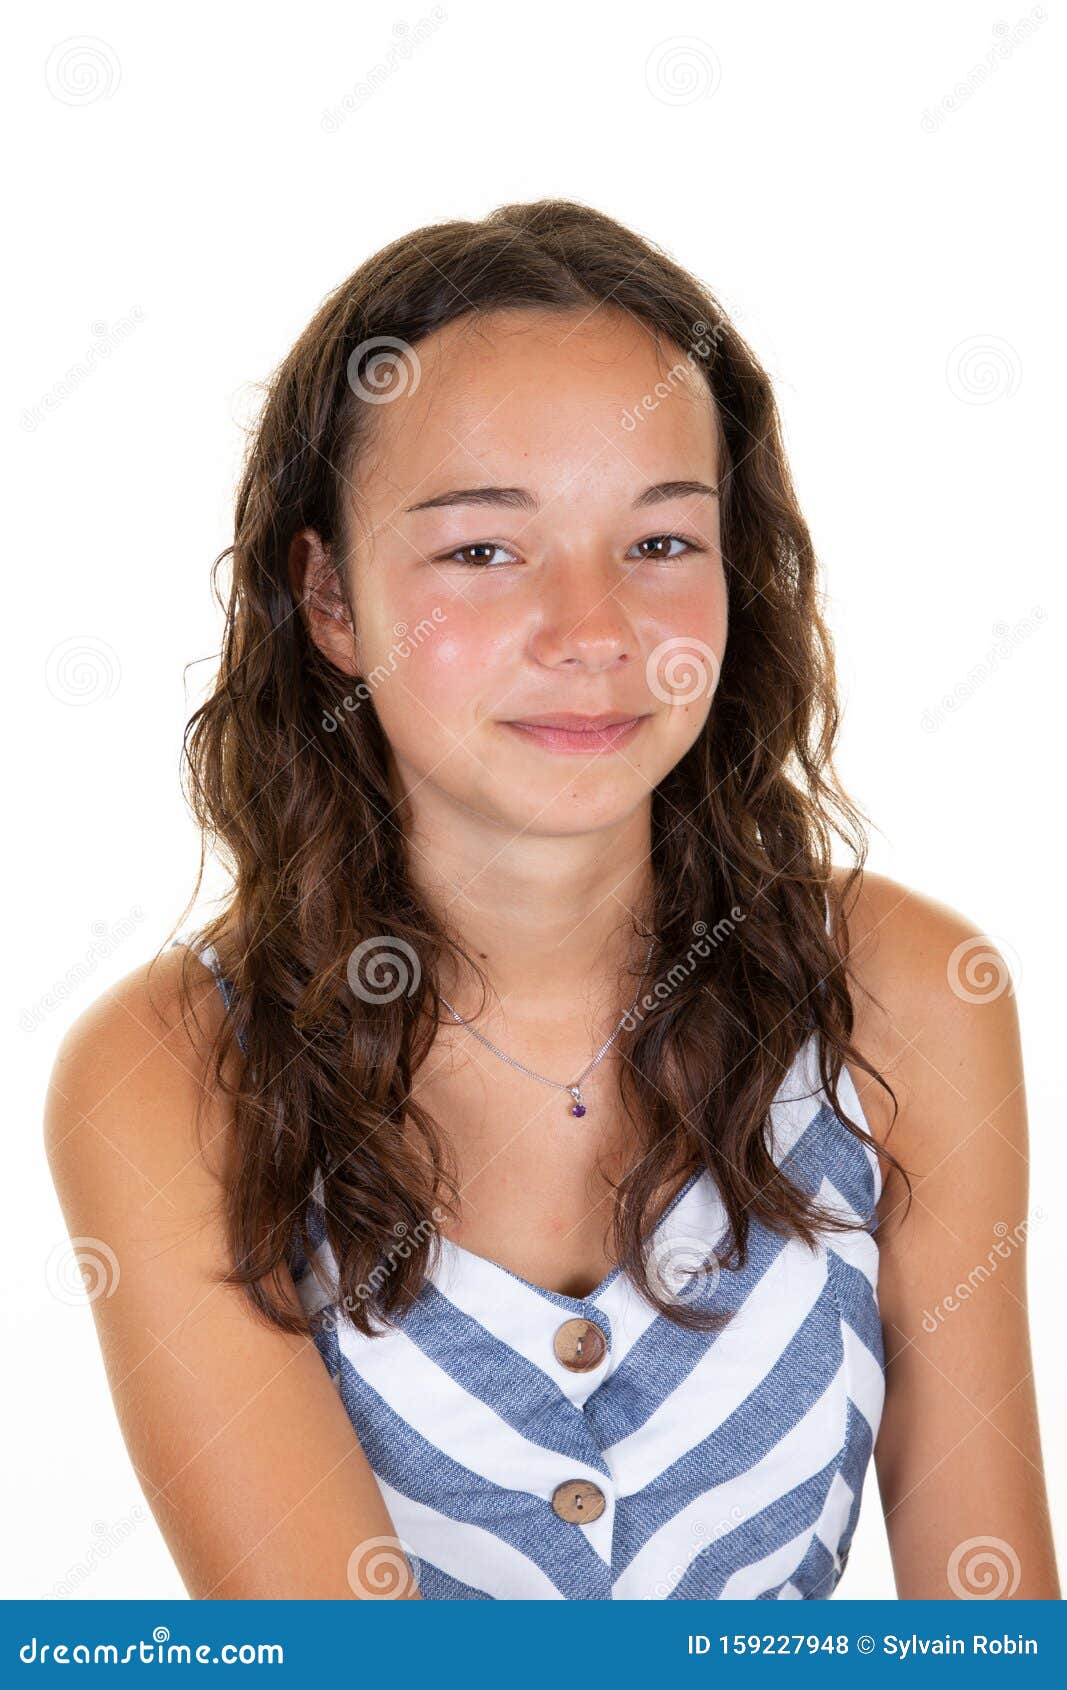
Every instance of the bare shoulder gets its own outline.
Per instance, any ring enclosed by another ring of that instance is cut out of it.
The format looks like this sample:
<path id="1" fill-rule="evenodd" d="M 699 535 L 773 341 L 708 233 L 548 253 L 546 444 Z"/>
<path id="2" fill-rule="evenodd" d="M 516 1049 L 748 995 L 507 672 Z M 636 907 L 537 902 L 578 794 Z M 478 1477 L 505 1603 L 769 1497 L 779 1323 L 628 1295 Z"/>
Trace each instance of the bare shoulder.
<path id="1" fill-rule="evenodd" d="M 846 893 L 848 870 L 833 869 L 832 912 L 847 921 L 850 963 L 862 993 L 857 1012 L 871 999 L 879 999 L 903 1014 L 927 1015 L 933 998 L 940 1001 L 953 979 L 964 980 L 969 972 L 983 974 L 1001 961 L 979 921 L 931 895 L 889 877 L 864 869 Z M 998 995 L 990 978 L 986 998 Z M 975 980 L 972 996 L 980 995 L 982 989 Z M 951 991 L 958 1002 L 961 994 Z"/>
<path id="2" fill-rule="evenodd" d="M 56 1183 L 82 1170 L 90 1178 L 97 1169 L 143 1202 L 206 1147 L 200 1173 L 207 1181 L 224 1178 L 224 1160 L 218 1153 L 224 1138 L 225 1112 L 214 1093 L 208 1059 L 225 1012 L 212 972 L 185 946 L 175 946 L 134 970 L 100 995 L 67 1031 L 54 1061 L 45 1114 L 45 1148 Z M 202 1141 L 194 1127 L 198 1111 L 209 1127 Z"/>
<path id="3" fill-rule="evenodd" d="M 197 1105 L 211 1113 L 211 1089 L 207 1057 L 226 1011 L 212 974 L 185 946 L 174 946 L 109 987 L 76 1019 L 57 1050 L 47 1097 L 44 1137 L 53 1179 L 103 1158 L 112 1176 L 143 1202 L 159 1176 L 173 1172 L 176 1158 L 186 1159 L 194 1148 L 190 1128 Z M 216 1108 L 211 1137 L 217 1137 L 223 1122 Z M 144 1131 L 147 1109 L 156 1131 Z"/>
<path id="4" fill-rule="evenodd" d="M 349 1561 L 361 1543 L 393 1534 L 388 1513 L 348 1416 L 309 1333 L 289 1332 L 254 1308 L 245 1288 L 226 1279 L 232 1261 L 227 1202 L 233 1101 L 215 1079 L 214 1041 L 226 1010 L 211 973 L 184 947 L 175 947 L 104 992 L 68 1031 L 55 1060 L 46 1106 L 45 1142 L 49 1166 L 90 1304 L 110 1391 L 135 1473 L 192 1598 L 353 1598 L 365 1593 L 352 1580 Z M 291 1274 L 283 1264 L 273 1287 L 295 1311 L 298 1301 Z"/>
<path id="5" fill-rule="evenodd" d="M 852 1071 L 871 1132 L 884 1144 L 891 1129 L 891 1146 L 899 1156 L 939 1156 L 951 1150 L 959 1121 L 958 1101 L 966 1094 L 974 1107 L 995 1110 L 1021 1086 L 1021 1054 L 1017 1010 L 1010 962 L 977 919 L 933 896 L 884 875 L 864 871 L 846 892 L 848 870 L 835 868 L 831 903 L 835 921 L 844 918 L 857 1048 L 887 1077 L 897 1097 L 900 1112 L 892 1129 L 892 1102 L 864 1071 Z"/>
<path id="6" fill-rule="evenodd" d="M 890 1100 L 865 1072 L 849 1065 L 870 1131 L 905 1166 L 912 1190 L 890 1164 L 878 1208 L 878 1297 L 885 1348 L 886 1396 L 874 1456 L 899 1597 L 925 1599 L 989 1594 L 1054 1600 L 1059 1589 L 1044 1476 L 1027 1302 L 1027 1236 L 1041 1209 L 1030 1208 L 1028 1126 L 1018 1011 L 1009 959 L 976 918 L 881 875 L 868 874 L 845 897 L 855 1022 L 853 1044 L 887 1077 L 901 1110 L 890 1131 Z"/>

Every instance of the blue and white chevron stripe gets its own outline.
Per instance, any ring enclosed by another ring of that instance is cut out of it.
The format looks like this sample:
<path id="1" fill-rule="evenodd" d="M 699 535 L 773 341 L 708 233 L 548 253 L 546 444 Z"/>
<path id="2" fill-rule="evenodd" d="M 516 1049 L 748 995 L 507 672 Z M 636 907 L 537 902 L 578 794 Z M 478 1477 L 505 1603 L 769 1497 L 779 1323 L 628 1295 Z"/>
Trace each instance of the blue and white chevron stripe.
<path id="1" fill-rule="evenodd" d="M 687 1332 L 656 1313 L 618 1269 L 585 1299 L 553 1294 L 441 1237 L 436 1264 L 421 1293 L 393 1329 L 369 1339 L 329 1299 L 337 1274 L 314 1193 L 308 1208 L 321 1287 L 307 1259 L 291 1264 L 304 1306 L 321 1317 L 315 1339 L 376 1476 L 425 1599 L 822 1599 L 830 1597 L 844 1569 L 884 1400 L 884 1357 L 877 1299 L 878 1254 L 872 1227 L 882 1182 L 877 1156 L 842 1125 L 821 1092 L 813 1037 L 798 1055 L 771 1108 L 771 1152 L 797 1183 L 864 1227 L 854 1232 L 821 1234 L 817 1252 L 753 1223 L 746 1267 L 695 1280 L 685 1294 L 733 1314 L 719 1334 Z M 709 1174 L 693 1175 L 661 1219 L 650 1245 L 658 1262 L 703 1257 L 724 1234 L 725 1212 Z M 561 1322 L 579 1317 L 596 1324 L 606 1339 L 605 1357 L 591 1372 L 572 1372 L 557 1359 L 553 1341 Z M 558 1485 L 589 1480 L 606 1499 L 600 1517 L 579 1525 L 559 1516 L 550 1501 Z M 839 1090 L 846 1113 L 865 1126 L 856 1090 L 844 1069 Z"/>

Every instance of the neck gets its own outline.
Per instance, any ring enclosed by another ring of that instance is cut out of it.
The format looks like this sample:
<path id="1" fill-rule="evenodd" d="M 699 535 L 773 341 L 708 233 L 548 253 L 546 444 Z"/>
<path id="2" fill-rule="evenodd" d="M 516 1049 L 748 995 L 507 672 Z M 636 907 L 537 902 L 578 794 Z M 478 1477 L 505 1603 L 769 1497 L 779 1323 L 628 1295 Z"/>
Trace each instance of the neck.
<path id="1" fill-rule="evenodd" d="M 421 895 L 486 975 L 495 996 L 511 1016 L 566 1017 L 579 1001 L 619 1002 L 618 1015 L 633 1002 L 650 943 L 634 922 L 647 921 L 652 889 L 648 812 L 627 818 L 617 829 L 566 836 L 509 835 L 465 818 L 463 828 L 424 825 L 409 833 L 409 871 Z M 481 987 L 469 964 L 446 958 L 440 988 L 456 1011 L 465 1017 L 476 1012 L 481 1000 Z"/>

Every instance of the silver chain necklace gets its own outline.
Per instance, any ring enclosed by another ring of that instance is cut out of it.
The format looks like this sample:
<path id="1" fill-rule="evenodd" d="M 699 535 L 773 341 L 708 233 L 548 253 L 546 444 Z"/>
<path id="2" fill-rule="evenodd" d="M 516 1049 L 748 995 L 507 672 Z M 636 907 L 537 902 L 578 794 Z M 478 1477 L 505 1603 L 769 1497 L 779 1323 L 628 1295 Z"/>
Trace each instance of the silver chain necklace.
<path id="1" fill-rule="evenodd" d="M 576 1117 L 583 1117 L 587 1112 L 581 1093 L 581 1085 L 592 1070 L 600 1061 L 614 1042 L 627 1019 L 632 1014 L 640 998 L 640 989 L 629 1009 L 621 1018 L 614 1032 L 574 1084 L 566 1085 L 537 1074 L 506 1054 L 481 1034 L 459 1015 L 442 995 L 441 1000 L 456 1022 L 464 1025 L 471 1034 L 504 1061 L 542 1083 L 567 1092 L 574 1101 L 570 1113 Z M 642 982 L 649 965 L 655 944 L 654 939 L 650 945 L 641 977 Z"/>

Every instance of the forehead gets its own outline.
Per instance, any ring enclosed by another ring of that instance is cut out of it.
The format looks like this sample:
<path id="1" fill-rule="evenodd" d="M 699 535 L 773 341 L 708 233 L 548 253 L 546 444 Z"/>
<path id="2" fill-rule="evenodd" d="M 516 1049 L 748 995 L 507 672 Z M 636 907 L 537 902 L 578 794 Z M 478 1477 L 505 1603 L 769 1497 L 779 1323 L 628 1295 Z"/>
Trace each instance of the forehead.
<path id="1" fill-rule="evenodd" d="M 495 475 L 557 492 L 580 475 L 609 489 L 674 477 L 717 477 L 718 420 L 707 383 L 684 349 L 654 333 L 625 310 L 604 306 L 578 311 L 506 310 L 461 318 L 416 343 L 417 378 L 392 400 L 375 406 L 358 476 L 367 497 L 420 490 L 428 494 L 454 483 L 453 474 L 478 471 L 481 483 Z"/>

